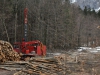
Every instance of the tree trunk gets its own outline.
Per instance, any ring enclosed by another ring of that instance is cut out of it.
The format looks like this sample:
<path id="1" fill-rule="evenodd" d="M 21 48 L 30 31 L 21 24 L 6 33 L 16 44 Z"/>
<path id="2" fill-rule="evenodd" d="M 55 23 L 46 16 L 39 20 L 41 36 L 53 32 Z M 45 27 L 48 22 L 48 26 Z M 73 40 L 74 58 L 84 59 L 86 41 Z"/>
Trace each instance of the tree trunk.
<path id="1" fill-rule="evenodd" d="M 5 22 L 5 16 L 6 18 L 5 14 L 4 9 L 5 11 L 5 0 L 4 0 L 3 11 L 4 16 L 3 14 L 3 20 L 2 20 L 5 31 L 6 33 L 8 43 L 9 41 L 9 37 L 7 29 Z"/>
<path id="2" fill-rule="evenodd" d="M 16 41 L 16 36 L 17 32 L 16 34 L 17 30 L 16 32 L 17 28 L 17 1 L 16 3 L 16 8 L 15 6 L 16 11 L 15 18 L 15 43 Z"/>

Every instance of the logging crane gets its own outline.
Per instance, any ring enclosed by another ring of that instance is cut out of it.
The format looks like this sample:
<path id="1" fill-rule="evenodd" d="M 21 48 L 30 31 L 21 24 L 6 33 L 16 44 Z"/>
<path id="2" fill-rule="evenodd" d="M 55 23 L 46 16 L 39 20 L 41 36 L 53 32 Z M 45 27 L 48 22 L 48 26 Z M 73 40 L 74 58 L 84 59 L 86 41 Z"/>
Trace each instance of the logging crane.
<path id="1" fill-rule="evenodd" d="M 34 56 L 45 56 L 46 54 L 46 47 L 47 46 L 43 45 L 43 43 L 38 40 L 28 41 L 27 40 L 27 27 L 28 19 L 27 18 L 28 10 L 26 7 L 24 10 L 24 25 L 25 23 L 24 28 L 25 28 L 24 31 L 24 39 L 23 37 L 22 42 L 15 42 L 14 45 L 14 50 L 19 53 L 22 53 L 23 56 L 31 56 L 29 57 Z"/>

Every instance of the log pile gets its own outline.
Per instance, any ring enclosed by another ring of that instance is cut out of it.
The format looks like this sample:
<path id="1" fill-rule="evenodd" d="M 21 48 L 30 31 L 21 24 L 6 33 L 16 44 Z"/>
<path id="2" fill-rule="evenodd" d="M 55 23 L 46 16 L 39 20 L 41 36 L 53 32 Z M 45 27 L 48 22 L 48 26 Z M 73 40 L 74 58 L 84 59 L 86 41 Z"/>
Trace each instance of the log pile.
<path id="1" fill-rule="evenodd" d="M 67 66 L 66 68 L 65 64 L 63 64 L 59 63 L 58 59 L 57 59 L 53 57 L 46 57 L 44 58 L 38 57 L 34 58 L 33 58 L 28 61 L 7 61 L 4 63 L 0 64 L 0 68 L 3 69 L 4 69 L 11 71 L 13 70 L 18 71 L 12 75 L 66 75 Z"/>
<path id="2" fill-rule="evenodd" d="M 18 61 L 20 58 L 19 54 L 13 50 L 13 49 L 12 45 L 8 42 L 0 40 L 0 62 L 11 61 Z"/>
<path id="3" fill-rule="evenodd" d="M 54 58 L 33 58 L 33 59 L 29 61 L 30 62 L 26 64 L 26 68 L 25 68 L 22 70 L 14 74 L 15 75 L 65 75 L 66 73 L 66 66 L 61 64 L 59 64 L 59 62 Z"/>

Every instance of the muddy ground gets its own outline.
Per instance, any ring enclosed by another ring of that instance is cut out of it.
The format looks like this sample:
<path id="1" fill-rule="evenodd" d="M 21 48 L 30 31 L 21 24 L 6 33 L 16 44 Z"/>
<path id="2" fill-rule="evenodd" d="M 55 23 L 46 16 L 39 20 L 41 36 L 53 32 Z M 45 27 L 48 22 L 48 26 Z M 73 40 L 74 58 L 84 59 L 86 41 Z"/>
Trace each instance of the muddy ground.
<path id="1" fill-rule="evenodd" d="M 80 52 L 76 51 L 74 52 L 70 52 L 66 54 L 67 56 L 66 57 L 66 61 L 65 61 L 67 68 L 66 75 L 100 75 L 100 70 L 99 72 L 100 68 L 100 52 L 92 53 L 86 50 L 87 51 Z"/>
<path id="2" fill-rule="evenodd" d="M 0 75 L 12 75 L 17 71 L 7 71 L 9 70 L 0 69 Z"/>
<path id="3" fill-rule="evenodd" d="M 65 71 L 67 73 L 64 75 L 100 75 L 100 52 L 98 51 L 99 52 L 94 52 L 90 51 L 93 49 L 90 50 L 78 51 L 77 50 L 63 51 L 61 53 L 65 54 L 65 61 L 64 62 L 66 67 L 67 67 Z"/>

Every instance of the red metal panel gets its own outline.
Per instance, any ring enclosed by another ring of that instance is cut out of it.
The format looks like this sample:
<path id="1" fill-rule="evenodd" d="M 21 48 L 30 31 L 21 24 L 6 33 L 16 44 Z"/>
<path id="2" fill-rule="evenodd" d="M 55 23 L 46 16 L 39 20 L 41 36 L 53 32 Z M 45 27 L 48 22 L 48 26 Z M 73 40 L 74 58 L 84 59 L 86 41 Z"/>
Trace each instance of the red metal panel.
<path id="1" fill-rule="evenodd" d="M 42 55 L 41 49 L 40 46 L 37 46 L 37 55 Z"/>
<path id="2" fill-rule="evenodd" d="M 25 54 L 29 54 L 29 49 L 25 51 Z"/>
<path id="3" fill-rule="evenodd" d="M 26 7 L 24 10 L 24 23 L 27 24 L 28 20 L 27 18 L 28 10 Z"/>
<path id="4" fill-rule="evenodd" d="M 37 54 L 40 55 L 46 55 L 46 46 L 43 46 L 43 50 L 42 51 L 40 46 L 38 46 L 37 49 Z"/>
<path id="5" fill-rule="evenodd" d="M 26 7 L 24 10 L 24 17 L 27 18 L 28 10 Z"/>
<path id="6" fill-rule="evenodd" d="M 44 44 L 43 49 L 43 54 L 46 55 L 46 46 Z"/>

